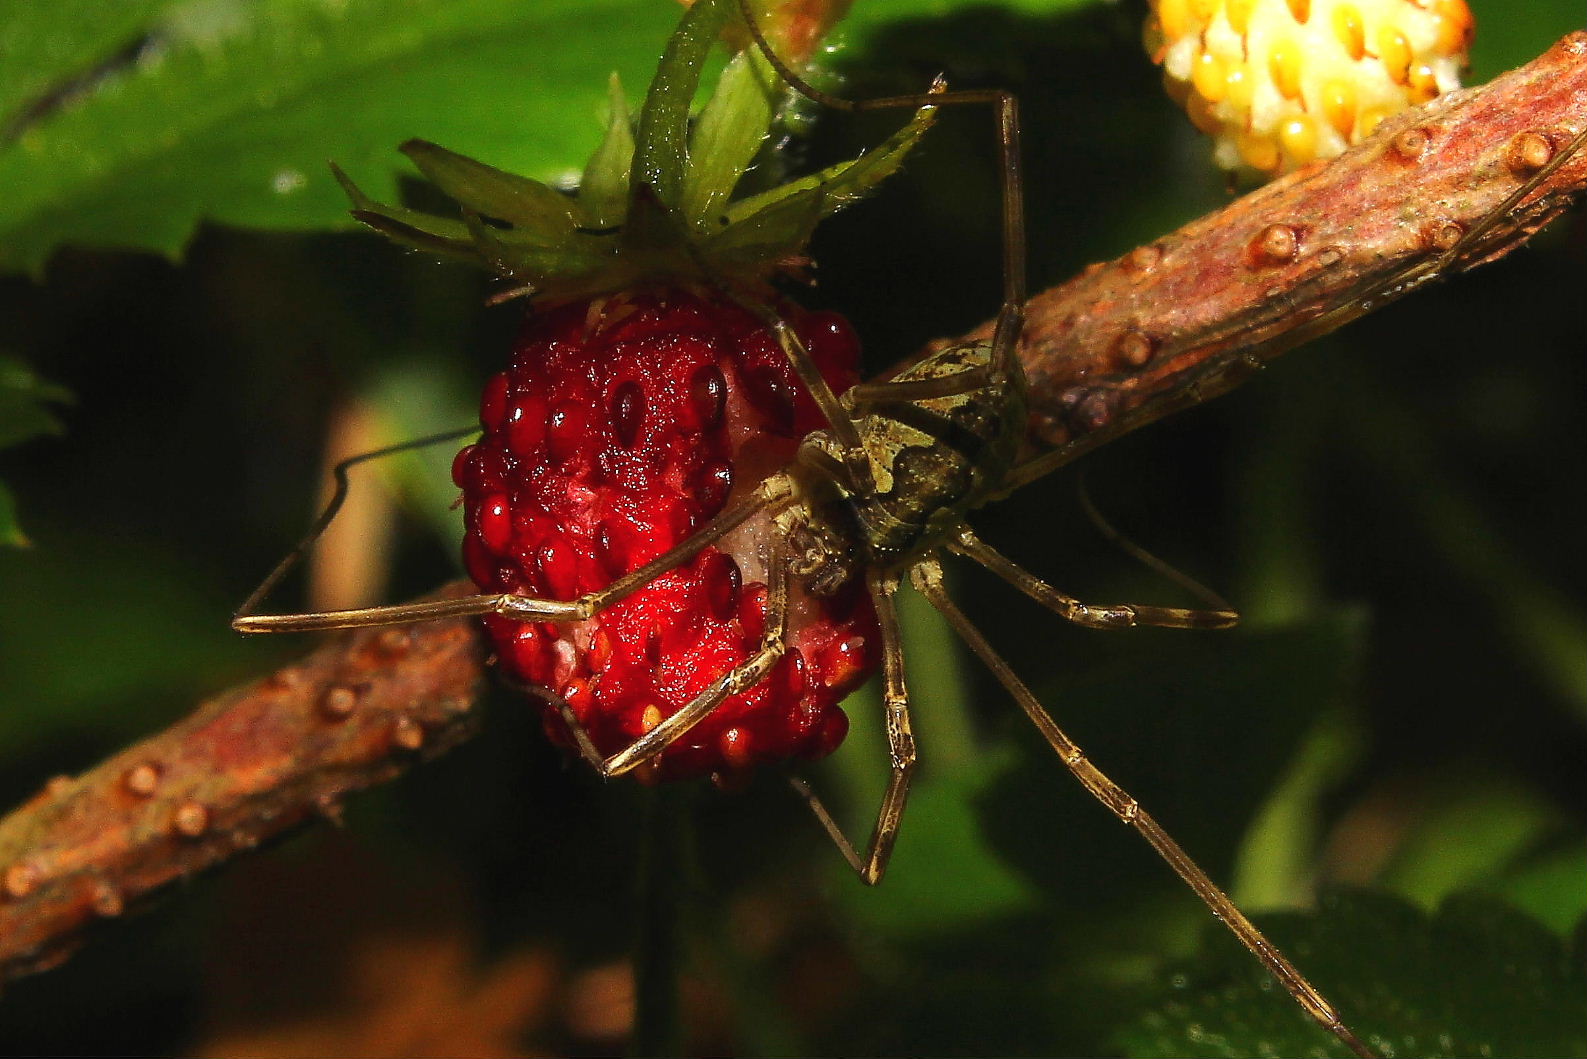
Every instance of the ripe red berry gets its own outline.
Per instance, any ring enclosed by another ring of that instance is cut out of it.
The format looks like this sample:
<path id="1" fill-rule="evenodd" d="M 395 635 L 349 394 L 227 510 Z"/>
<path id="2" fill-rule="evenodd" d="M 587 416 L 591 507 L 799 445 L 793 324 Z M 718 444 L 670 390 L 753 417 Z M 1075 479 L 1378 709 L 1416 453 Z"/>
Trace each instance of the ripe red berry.
<path id="1" fill-rule="evenodd" d="M 568 599 L 600 588 L 670 549 L 795 454 L 799 439 L 824 423 L 761 318 L 720 296 L 672 288 L 576 301 L 530 315 L 508 368 L 487 383 L 481 403 L 482 438 L 461 453 L 453 469 L 466 509 L 465 564 L 482 591 Z M 545 689 L 567 701 L 603 756 L 620 751 L 757 650 L 764 625 L 765 583 L 762 563 L 770 521 L 751 522 L 713 548 L 579 625 L 525 624 L 498 617 L 486 621 L 503 669 L 513 680 Z M 764 681 L 724 703 L 661 756 L 655 775 L 670 777 L 741 770 L 763 762 L 824 756 L 839 744 L 848 726 L 838 701 L 873 669 L 878 634 L 863 586 L 853 586 L 837 598 L 797 598 L 791 618 L 789 652 Z M 783 305 L 778 310 L 798 332 L 833 389 L 840 392 L 857 380 L 858 343 L 842 318 Z M 553 739 L 571 744 L 558 708 L 549 702 L 544 716 Z"/>
<path id="2" fill-rule="evenodd" d="M 804 268 L 806 243 L 819 220 L 870 191 L 893 172 L 933 119 L 928 105 L 875 150 L 802 179 L 735 198 L 781 108 L 780 80 L 767 56 L 741 39 L 695 123 L 690 108 L 706 54 L 721 31 L 734 36 L 733 0 L 706 0 L 686 12 L 634 123 L 614 82 L 612 118 L 574 196 L 419 140 L 402 149 L 462 210 L 458 219 L 379 204 L 337 170 L 360 220 L 413 247 L 480 262 L 533 301 L 509 368 L 486 383 L 481 400 L 482 438 L 459 453 L 453 470 L 467 507 L 463 564 L 483 593 L 572 602 L 666 554 L 796 456 L 802 438 L 826 424 L 766 319 L 774 315 L 792 327 L 834 392 L 857 381 L 858 344 L 840 317 L 805 311 L 774 296 L 774 277 Z M 616 755 L 758 652 L 767 628 L 767 564 L 782 528 L 764 514 L 581 623 L 526 623 L 497 616 L 485 621 L 506 674 L 551 696 L 546 721 L 554 739 L 572 742 L 560 708 L 565 703 L 602 756 Z M 880 639 L 866 586 L 821 583 L 821 596 L 796 584 L 789 599 L 784 657 L 753 687 L 725 700 L 639 771 L 651 777 L 732 773 L 766 761 L 819 757 L 836 748 L 847 728 L 838 701 L 874 669 Z"/>

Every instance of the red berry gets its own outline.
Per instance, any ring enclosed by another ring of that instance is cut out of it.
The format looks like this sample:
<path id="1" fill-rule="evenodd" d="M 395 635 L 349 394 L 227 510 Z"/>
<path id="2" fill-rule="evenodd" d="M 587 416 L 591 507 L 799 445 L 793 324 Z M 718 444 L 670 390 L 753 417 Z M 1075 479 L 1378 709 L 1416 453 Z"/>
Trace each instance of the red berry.
<path id="1" fill-rule="evenodd" d="M 530 316 L 507 371 L 490 379 L 481 403 L 482 436 L 453 465 L 468 513 L 464 563 L 482 590 L 565 600 L 599 588 L 669 550 L 728 506 L 734 487 L 745 488 L 792 459 L 800 437 L 825 424 L 763 320 L 735 303 L 706 294 L 673 289 L 570 302 Z M 504 669 L 516 680 L 545 687 L 569 705 L 603 756 L 620 751 L 758 650 L 766 621 L 765 534 L 777 531 L 769 519 L 756 521 L 580 625 L 526 624 L 495 618 L 486 623 Z M 836 748 L 848 726 L 838 702 L 874 668 L 878 632 L 862 587 L 849 585 L 835 597 L 813 598 L 798 592 L 791 608 L 787 655 L 758 685 L 726 701 L 660 757 L 660 776 L 737 775 L 762 762 L 823 756 Z M 779 306 L 837 392 L 857 380 L 858 344 L 842 318 Z M 560 744 L 572 745 L 557 708 L 548 706 L 545 723 Z"/>

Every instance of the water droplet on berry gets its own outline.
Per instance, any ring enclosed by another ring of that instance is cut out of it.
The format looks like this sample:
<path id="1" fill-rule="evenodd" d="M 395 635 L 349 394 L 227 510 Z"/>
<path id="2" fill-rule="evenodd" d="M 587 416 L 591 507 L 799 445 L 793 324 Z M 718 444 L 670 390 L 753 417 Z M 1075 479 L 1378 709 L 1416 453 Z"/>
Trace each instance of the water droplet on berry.
<path id="1" fill-rule="evenodd" d="M 500 572 L 496 559 L 487 549 L 482 541 L 474 533 L 464 537 L 462 548 L 462 557 L 465 570 L 478 587 L 484 591 L 498 591 L 506 588 L 506 584 L 499 579 Z"/>
<path id="2" fill-rule="evenodd" d="M 808 670 L 803 654 L 796 649 L 789 652 L 783 659 L 781 676 L 785 693 L 791 701 L 803 697 L 809 685 Z"/>
<path id="3" fill-rule="evenodd" d="M 836 390 L 840 392 L 853 382 L 858 369 L 860 347 L 858 339 L 850 323 L 840 314 L 829 312 L 815 312 L 804 317 L 797 328 L 819 368 Z"/>
<path id="4" fill-rule="evenodd" d="M 631 380 L 620 384 L 613 393 L 610 408 L 614 431 L 618 441 L 624 448 L 632 449 L 638 440 L 646 406 L 644 394 L 638 383 Z"/>
<path id="5" fill-rule="evenodd" d="M 753 740 L 750 733 L 737 725 L 723 730 L 718 739 L 719 749 L 722 758 L 731 769 L 744 769 L 752 763 L 753 747 Z"/>
<path id="6" fill-rule="evenodd" d="M 825 712 L 809 753 L 812 758 L 824 757 L 832 753 L 843 742 L 849 727 L 849 722 L 845 713 L 840 707 L 834 706 Z"/>
<path id="7" fill-rule="evenodd" d="M 691 406 L 695 414 L 699 430 L 706 431 L 715 429 L 721 424 L 725 410 L 727 391 L 726 381 L 720 369 L 715 364 L 706 364 L 696 369 L 690 378 L 688 393 Z"/>
<path id="8" fill-rule="evenodd" d="M 604 671 L 612 655 L 613 649 L 613 641 L 609 633 L 603 629 L 598 629 L 594 634 L 587 657 L 592 672 L 598 673 Z"/>
<path id="9" fill-rule="evenodd" d="M 582 677 L 574 677 L 563 684 L 560 694 L 578 720 L 582 723 L 595 703 L 595 696 L 589 680 Z"/>
<path id="10" fill-rule="evenodd" d="M 524 623 L 513 623 L 518 626 L 509 637 L 496 637 L 497 644 L 507 642 L 507 653 L 517 671 L 532 682 L 543 682 L 547 658 L 546 643 L 548 638 L 543 626 Z"/>

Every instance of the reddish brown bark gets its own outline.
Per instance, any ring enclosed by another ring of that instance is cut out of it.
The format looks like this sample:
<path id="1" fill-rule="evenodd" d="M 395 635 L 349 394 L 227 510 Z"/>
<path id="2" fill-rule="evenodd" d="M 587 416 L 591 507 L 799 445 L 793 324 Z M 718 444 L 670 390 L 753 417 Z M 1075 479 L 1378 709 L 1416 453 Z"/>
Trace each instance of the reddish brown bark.
<path id="1" fill-rule="evenodd" d="M 1161 416 L 1229 390 L 1270 359 L 1444 275 L 1495 259 L 1525 242 L 1587 188 L 1587 149 L 1576 149 L 1587 126 L 1587 32 L 1575 32 L 1533 62 L 1480 87 L 1456 92 L 1388 121 L 1374 137 L 1329 163 L 1314 165 L 1267 185 L 1222 209 L 1030 299 L 1021 357 L 1031 387 L 1031 441 L 1042 456 L 1014 485 Z M 1551 163 L 1557 164 L 1518 202 L 1506 202 Z"/>
<path id="2" fill-rule="evenodd" d="M 1524 68 L 1389 123 L 1375 138 L 1331 163 L 1292 174 L 1172 234 L 1032 299 L 1022 355 L 1032 384 L 1033 476 L 1135 427 L 1231 388 L 1268 359 L 1444 274 L 1490 260 L 1521 244 L 1587 187 L 1587 150 L 1577 151 L 1513 204 L 1505 200 L 1587 129 L 1587 33 L 1576 33 Z M 293 666 L 204 704 L 192 717 L 75 778 L 62 777 L 0 822 L 0 979 L 46 968 L 63 959 L 81 928 L 166 883 L 214 864 L 317 814 L 331 814 L 346 794 L 396 777 L 412 760 L 440 752 L 469 735 L 484 653 L 470 621 L 345 634 Z"/>
<path id="3" fill-rule="evenodd" d="M 472 621 L 452 621 L 412 627 L 366 630 L 340 636 L 292 666 L 212 699 L 179 724 L 112 757 L 81 776 L 52 779 L 37 796 L 0 821 L 0 980 L 48 968 L 68 956 L 80 932 L 94 921 L 119 916 L 128 905 L 151 890 L 234 856 L 314 815 L 335 816 L 345 795 L 392 779 L 413 762 L 441 753 L 469 735 L 485 656 Z"/>

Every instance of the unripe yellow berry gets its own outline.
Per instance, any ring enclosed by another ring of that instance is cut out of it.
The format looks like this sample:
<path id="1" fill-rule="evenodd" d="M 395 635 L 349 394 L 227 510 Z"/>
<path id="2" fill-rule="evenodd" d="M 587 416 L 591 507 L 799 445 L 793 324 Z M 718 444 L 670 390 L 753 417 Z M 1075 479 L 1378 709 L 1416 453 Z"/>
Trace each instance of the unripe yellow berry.
<path id="1" fill-rule="evenodd" d="M 1269 177 L 1336 154 L 1369 135 L 1383 118 L 1458 87 L 1474 25 L 1466 0 L 1153 0 L 1147 40 L 1153 60 L 1163 65 L 1171 96 L 1189 109 L 1194 123 L 1215 139 L 1215 159 L 1226 169 L 1252 170 Z"/>

